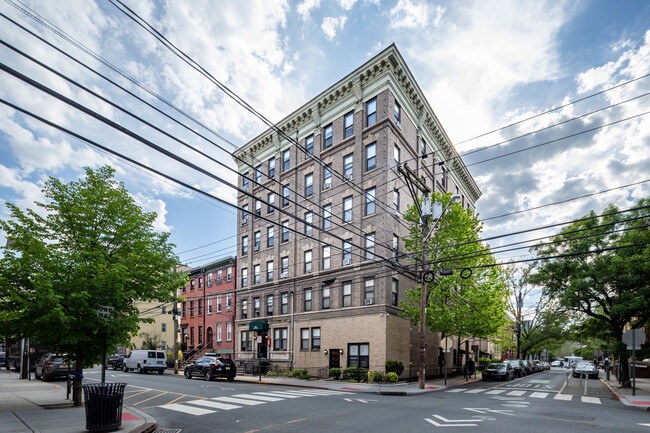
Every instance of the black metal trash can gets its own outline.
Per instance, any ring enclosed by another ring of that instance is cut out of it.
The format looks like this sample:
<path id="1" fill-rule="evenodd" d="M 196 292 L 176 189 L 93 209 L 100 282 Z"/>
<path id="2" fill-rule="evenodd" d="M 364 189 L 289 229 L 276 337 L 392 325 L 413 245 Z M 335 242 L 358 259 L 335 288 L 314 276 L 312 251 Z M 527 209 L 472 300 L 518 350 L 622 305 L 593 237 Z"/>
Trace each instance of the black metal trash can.
<path id="1" fill-rule="evenodd" d="M 86 420 L 86 429 L 90 431 L 113 431 L 119 429 L 121 424 L 124 390 L 126 383 L 101 383 L 97 384 L 90 384 L 82 386 L 84 393 Z"/>

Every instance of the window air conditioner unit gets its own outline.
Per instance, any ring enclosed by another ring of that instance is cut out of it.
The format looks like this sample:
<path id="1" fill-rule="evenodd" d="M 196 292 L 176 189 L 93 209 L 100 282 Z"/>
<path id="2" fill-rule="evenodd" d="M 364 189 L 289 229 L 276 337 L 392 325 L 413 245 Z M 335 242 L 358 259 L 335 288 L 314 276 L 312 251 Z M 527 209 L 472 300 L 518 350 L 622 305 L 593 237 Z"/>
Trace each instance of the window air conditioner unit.
<path id="1" fill-rule="evenodd" d="M 287 278 L 288 278 L 288 272 L 282 272 L 280 276 L 280 278 L 284 279 Z"/>
<path id="2" fill-rule="evenodd" d="M 343 261 L 343 265 L 350 265 L 351 263 L 351 259 L 344 259 Z"/>
<path id="3" fill-rule="evenodd" d="M 370 305 L 374 304 L 374 298 L 368 298 L 370 299 L 365 299 L 365 305 Z"/>
<path id="4" fill-rule="evenodd" d="M 248 220 L 248 219 L 249 218 L 246 217 L 242 218 L 241 222 L 242 224 L 246 224 Z"/>
<path id="5" fill-rule="evenodd" d="M 260 246 L 255 246 L 254 249 L 254 251 L 259 251 L 260 250 Z"/>
<path id="6" fill-rule="evenodd" d="M 326 182 L 325 181 L 324 186 L 323 188 L 325 189 L 329 189 L 331 186 L 331 182 Z"/>
<path id="7" fill-rule="evenodd" d="M 222 280 L 221 278 L 217 278 L 217 284 L 221 284 Z"/>
<path id="8" fill-rule="evenodd" d="M 352 174 L 347 174 L 344 176 L 345 180 L 352 180 Z"/>

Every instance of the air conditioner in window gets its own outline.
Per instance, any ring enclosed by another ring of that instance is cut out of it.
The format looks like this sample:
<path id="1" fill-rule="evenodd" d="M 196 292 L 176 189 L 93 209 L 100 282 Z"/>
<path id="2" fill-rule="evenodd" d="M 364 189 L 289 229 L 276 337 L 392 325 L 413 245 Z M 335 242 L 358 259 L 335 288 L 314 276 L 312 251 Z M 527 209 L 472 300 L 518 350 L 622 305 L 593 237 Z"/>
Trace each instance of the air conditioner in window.
<path id="1" fill-rule="evenodd" d="M 248 219 L 249 218 L 246 217 L 242 218 L 241 222 L 242 224 L 246 224 L 248 220 Z"/>
<path id="2" fill-rule="evenodd" d="M 365 299 L 365 305 L 370 305 L 374 304 L 374 298 L 367 298 L 369 299 Z"/>
<path id="3" fill-rule="evenodd" d="M 352 180 L 352 174 L 347 174 L 344 176 L 345 180 Z"/>
<path id="4" fill-rule="evenodd" d="M 350 265 L 351 263 L 351 259 L 344 259 L 343 261 L 343 265 Z"/>
<path id="5" fill-rule="evenodd" d="M 260 246 L 255 246 L 254 249 L 254 251 L 259 251 L 260 250 Z"/>
<path id="6" fill-rule="evenodd" d="M 331 188 L 331 182 L 325 182 L 323 187 L 324 189 L 328 189 Z"/>
<path id="7" fill-rule="evenodd" d="M 280 276 L 280 278 L 285 279 L 283 278 L 288 278 L 288 272 L 282 272 Z"/>
<path id="8" fill-rule="evenodd" d="M 222 280 L 221 278 L 217 278 L 217 284 L 221 284 Z"/>

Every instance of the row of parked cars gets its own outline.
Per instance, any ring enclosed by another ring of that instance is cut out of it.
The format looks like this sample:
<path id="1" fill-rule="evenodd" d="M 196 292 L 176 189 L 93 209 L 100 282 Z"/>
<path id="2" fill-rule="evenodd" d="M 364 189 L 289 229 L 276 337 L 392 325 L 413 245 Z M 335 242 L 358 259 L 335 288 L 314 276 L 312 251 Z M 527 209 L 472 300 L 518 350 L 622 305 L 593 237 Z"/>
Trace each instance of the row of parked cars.
<path id="1" fill-rule="evenodd" d="M 550 363 L 537 360 L 505 360 L 501 362 L 489 364 L 482 373 L 482 381 L 495 380 L 503 380 L 508 381 L 518 377 L 522 377 L 545 370 L 550 370 Z"/>

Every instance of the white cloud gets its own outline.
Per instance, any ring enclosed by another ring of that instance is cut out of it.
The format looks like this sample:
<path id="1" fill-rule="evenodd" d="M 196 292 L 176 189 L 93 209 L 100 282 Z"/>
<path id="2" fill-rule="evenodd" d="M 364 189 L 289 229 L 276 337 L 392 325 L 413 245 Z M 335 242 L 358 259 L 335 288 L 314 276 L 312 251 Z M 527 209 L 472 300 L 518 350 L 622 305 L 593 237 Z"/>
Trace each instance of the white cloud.
<path id="1" fill-rule="evenodd" d="M 137 205 L 145 212 L 156 212 L 156 217 L 153 223 L 154 229 L 160 232 L 170 232 L 173 227 L 166 225 L 166 217 L 167 213 L 166 204 L 163 200 L 157 199 L 153 199 L 142 194 L 135 194 L 133 197 Z"/>
<path id="2" fill-rule="evenodd" d="M 338 0 L 339 6 L 343 9 L 347 11 L 351 10 L 357 1 L 358 0 Z"/>
<path id="3" fill-rule="evenodd" d="M 320 5 L 320 0 L 305 0 L 299 4 L 296 9 L 301 16 L 304 21 L 309 20 L 311 11 L 319 7 Z"/>
<path id="4" fill-rule="evenodd" d="M 337 31 L 342 30 L 346 22 L 347 17 L 341 16 L 337 18 L 333 17 L 325 17 L 322 22 L 321 27 L 326 36 L 328 40 L 332 40 L 336 37 Z"/>
<path id="5" fill-rule="evenodd" d="M 410 0 L 401 0 L 390 10 L 391 27 L 396 28 L 414 29 L 420 27 L 424 27 L 428 23 L 430 14 L 430 9 L 427 3 Z M 433 21 L 435 26 L 438 25 L 445 11 L 446 10 L 438 6 L 436 10 L 436 15 Z"/>

